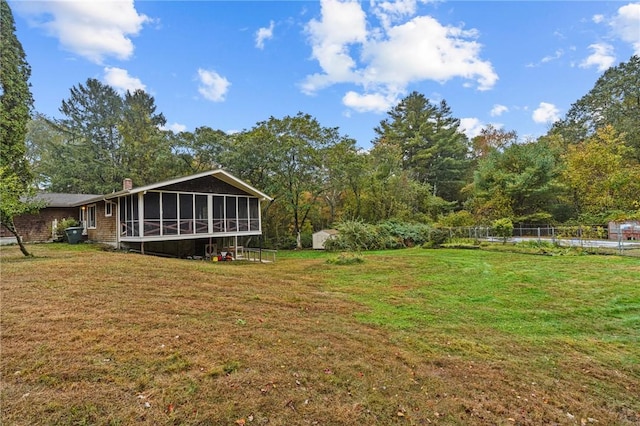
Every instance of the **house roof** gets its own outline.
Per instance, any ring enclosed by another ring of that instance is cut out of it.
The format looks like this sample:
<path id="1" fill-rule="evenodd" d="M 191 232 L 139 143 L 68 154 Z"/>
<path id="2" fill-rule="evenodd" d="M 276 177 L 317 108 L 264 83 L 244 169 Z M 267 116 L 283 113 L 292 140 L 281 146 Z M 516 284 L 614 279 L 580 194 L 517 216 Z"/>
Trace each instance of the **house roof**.
<path id="1" fill-rule="evenodd" d="M 38 193 L 33 197 L 34 201 L 45 203 L 45 207 L 57 207 L 61 208 L 70 207 L 74 207 L 99 196 L 95 194 L 77 194 L 55 193 Z"/>
<path id="2" fill-rule="evenodd" d="M 187 181 L 209 176 L 214 176 L 222 181 L 242 190 L 254 196 L 271 201 L 272 198 L 248 184 L 244 182 L 227 172 L 221 169 L 216 169 L 196 174 L 138 187 L 133 188 L 129 190 L 124 190 L 104 195 L 99 196 L 76 203 L 75 205 L 80 205 L 103 200 L 107 200 L 117 198 L 124 195 L 133 194 L 161 188 L 167 186 L 176 184 Z"/>

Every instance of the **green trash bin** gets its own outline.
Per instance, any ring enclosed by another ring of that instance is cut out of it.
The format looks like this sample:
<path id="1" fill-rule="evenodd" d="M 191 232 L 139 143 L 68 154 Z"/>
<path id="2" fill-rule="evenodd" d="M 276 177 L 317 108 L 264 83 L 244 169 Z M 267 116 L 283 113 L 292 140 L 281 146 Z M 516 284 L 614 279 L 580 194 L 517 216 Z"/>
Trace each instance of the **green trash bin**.
<path id="1" fill-rule="evenodd" d="M 65 233 L 69 244 L 75 244 L 79 243 L 82 239 L 82 237 L 83 227 L 70 227 L 65 229 Z"/>

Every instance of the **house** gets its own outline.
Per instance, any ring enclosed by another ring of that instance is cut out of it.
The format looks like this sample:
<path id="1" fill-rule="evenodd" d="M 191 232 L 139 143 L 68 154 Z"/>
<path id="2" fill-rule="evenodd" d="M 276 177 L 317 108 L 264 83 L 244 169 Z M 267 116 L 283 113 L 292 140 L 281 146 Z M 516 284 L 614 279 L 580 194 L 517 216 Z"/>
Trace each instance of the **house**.
<path id="1" fill-rule="evenodd" d="M 45 206 L 35 214 L 25 214 L 14 218 L 14 224 L 21 234 L 22 240 L 26 242 L 47 242 L 55 239 L 58 225 L 62 220 L 72 218 L 77 220 L 79 216 L 78 204 L 90 199 L 97 197 L 97 195 L 90 194 L 39 193 L 32 200 L 41 203 Z M 0 227 L 0 237 L 13 237 L 4 227 Z"/>
<path id="2" fill-rule="evenodd" d="M 250 244 L 258 245 L 262 233 L 261 220 L 261 202 L 272 198 L 223 170 L 218 169 L 153 184 L 135 187 L 130 179 L 125 179 L 122 190 L 111 194 L 86 197 L 73 204 L 77 217 L 83 225 L 87 240 L 112 245 L 118 248 L 148 253 L 180 257 L 194 256 L 201 257 L 213 256 L 222 251 L 230 251 L 235 256 L 241 256 L 243 248 Z"/>
<path id="3" fill-rule="evenodd" d="M 325 229 L 317 232 L 313 233 L 312 238 L 313 244 L 312 242 L 313 249 L 317 249 L 320 250 L 325 248 L 325 242 L 330 239 L 334 238 L 338 235 L 338 231 L 334 229 Z"/>

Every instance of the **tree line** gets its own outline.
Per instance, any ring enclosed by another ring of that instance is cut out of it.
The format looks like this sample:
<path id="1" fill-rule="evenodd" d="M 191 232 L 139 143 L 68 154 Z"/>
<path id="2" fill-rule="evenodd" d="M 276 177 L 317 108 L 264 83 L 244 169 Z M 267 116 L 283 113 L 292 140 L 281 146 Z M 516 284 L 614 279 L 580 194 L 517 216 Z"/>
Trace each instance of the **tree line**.
<path id="1" fill-rule="evenodd" d="M 231 134 L 205 126 L 186 132 L 167 131 L 165 115 L 157 111 L 154 98 L 140 89 L 122 94 L 94 78 L 72 87 L 59 109 L 62 118 L 52 118 L 37 113 L 30 115 L 25 133 L 16 133 L 13 166 L 3 157 L 3 167 L 28 167 L 30 172 L 24 173 L 41 191 L 102 194 L 120 190 L 123 178 L 130 178 L 138 186 L 221 167 L 273 197 L 262 213 L 266 239 L 275 247 L 299 247 L 309 242 L 312 231 L 350 221 L 374 224 L 392 221 L 447 226 L 485 225 L 503 217 L 522 224 L 571 223 L 605 224 L 609 219 L 640 218 L 640 57 L 632 55 L 631 59 L 607 70 L 588 93 L 572 105 L 566 116 L 539 138 L 520 142 L 516 131 L 488 126 L 470 140 L 459 128 L 460 123 L 445 100 L 434 103 L 422 94 L 413 91 L 387 112 L 376 128 L 371 150 L 364 150 L 336 127 L 327 127 L 305 112 L 279 118 L 270 117 L 241 132 Z M 23 56 L 18 69 L 29 67 Z M 3 83 L 3 100 L 9 92 Z M 13 61 L 3 54 L 2 63 Z"/>

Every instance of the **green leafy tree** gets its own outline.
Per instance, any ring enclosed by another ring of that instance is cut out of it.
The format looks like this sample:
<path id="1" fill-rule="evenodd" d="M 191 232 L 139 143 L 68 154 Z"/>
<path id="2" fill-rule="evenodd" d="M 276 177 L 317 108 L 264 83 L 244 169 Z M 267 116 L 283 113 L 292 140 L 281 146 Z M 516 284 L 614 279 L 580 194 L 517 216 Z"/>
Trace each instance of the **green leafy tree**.
<path id="1" fill-rule="evenodd" d="M 629 61 L 610 68 L 597 80 L 593 88 L 584 96 L 571 106 L 564 119 L 555 123 L 550 132 L 561 136 L 565 145 L 577 144 L 596 134 L 597 130 L 609 125 L 613 127 L 625 144 L 633 150 L 629 153 L 640 162 L 640 106 L 640 56 L 636 55 L 631 57 Z"/>
<path id="2" fill-rule="evenodd" d="M 514 226 L 510 218 L 502 218 L 494 221 L 493 224 L 493 231 L 497 237 L 501 237 L 504 245 L 513 234 Z"/>
<path id="3" fill-rule="evenodd" d="M 195 132 L 180 132 L 175 138 L 176 155 L 182 160 L 189 173 L 196 173 L 220 167 L 224 160 L 223 159 L 228 149 L 230 136 L 221 130 L 215 130 L 206 126 L 195 128 Z"/>
<path id="4" fill-rule="evenodd" d="M 27 200 L 32 191 L 32 182 L 33 178 L 26 155 L 26 143 L 27 125 L 30 118 L 33 102 L 29 81 L 31 70 L 22 46 L 15 34 L 15 24 L 11 10 L 6 0 L 0 0 L 0 81 L 2 89 L 0 96 L 0 196 L 0 223 L 17 239 L 22 253 L 26 256 L 31 255 L 23 244 L 13 218 L 37 209 L 37 205 Z"/>

